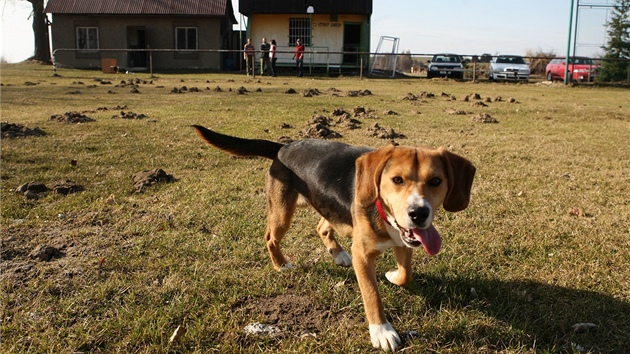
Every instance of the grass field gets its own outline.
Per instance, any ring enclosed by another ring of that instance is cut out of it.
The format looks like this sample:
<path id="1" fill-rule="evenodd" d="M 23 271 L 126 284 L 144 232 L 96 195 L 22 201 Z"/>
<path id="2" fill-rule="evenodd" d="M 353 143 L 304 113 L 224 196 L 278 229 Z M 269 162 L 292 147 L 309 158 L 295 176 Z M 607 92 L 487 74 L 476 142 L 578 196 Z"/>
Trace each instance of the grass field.
<path id="1" fill-rule="evenodd" d="M 389 321 L 405 338 L 402 352 L 477 353 L 630 352 L 630 93 L 629 89 L 551 84 L 478 83 L 420 79 L 247 77 L 241 74 L 140 74 L 126 75 L 64 69 L 54 78 L 50 66 L 26 63 L 1 65 L 1 121 L 43 129 L 45 136 L 1 139 L 2 266 L 0 275 L 2 312 L 1 353 L 123 352 L 128 353 L 316 353 L 368 352 L 372 351 L 357 281 L 352 270 L 335 266 L 314 230 L 319 217 L 309 209 L 299 210 L 283 246 L 295 270 L 274 272 L 264 245 L 265 207 L 263 184 L 269 160 L 233 158 L 204 144 L 189 125 L 197 124 L 237 136 L 275 140 L 283 136 L 300 140 L 314 115 L 330 117 L 338 107 L 351 113 L 360 106 L 371 114 L 358 117 L 359 129 L 330 125 L 345 143 L 382 147 L 391 141 L 366 134 L 376 124 L 406 136 L 394 140 L 401 145 L 443 146 L 473 161 L 477 168 L 470 208 L 456 214 L 440 211 L 434 223 L 443 236 L 443 250 L 432 258 L 421 252 L 414 253 L 414 279 L 406 289 L 391 285 L 383 275 L 396 266 L 390 251 L 377 262 L 379 286 Z M 70 179 L 85 190 L 64 195 L 52 191 L 26 196 L 17 187 L 36 180 L 49 186 L 58 179 Z M 158 167 L 176 180 L 136 190 L 132 175 Z M 73 124 L 50 120 L 50 116 L 80 111 L 93 122 Z M 245 326 L 258 322 L 278 329 L 273 335 L 244 334 Z M 578 334 L 572 326 L 590 322 L 597 327 Z M 481 123 L 474 119 L 485 112 L 498 123 Z M 144 119 L 121 119 L 121 111 L 144 115 Z M 178 326 L 187 330 L 175 340 L 168 340 Z M 353 97 L 347 93 L 362 90 L 372 94 Z M 310 89 L 312 98 L 300 93 Z M 241 86 L 249 92 L 236 94 Z"/>

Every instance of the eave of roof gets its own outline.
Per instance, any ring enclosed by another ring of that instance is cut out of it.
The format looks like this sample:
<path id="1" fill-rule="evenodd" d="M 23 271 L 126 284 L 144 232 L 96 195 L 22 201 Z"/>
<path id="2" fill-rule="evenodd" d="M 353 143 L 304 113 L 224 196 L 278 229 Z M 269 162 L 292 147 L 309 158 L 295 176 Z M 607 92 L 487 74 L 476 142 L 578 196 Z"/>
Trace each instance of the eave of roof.
<path id="1" fill-rule="evenodd" d="M 124 15 L 184 15 L 207 16 L 224 16 L 227 14 L 235 20 L 230 0 L 135 0 L 131 1 L 127 0 L 103 0 L 95 1 L 73 0 L 49 0 L 45 9 L 45 13 L 60 14 Z"/>

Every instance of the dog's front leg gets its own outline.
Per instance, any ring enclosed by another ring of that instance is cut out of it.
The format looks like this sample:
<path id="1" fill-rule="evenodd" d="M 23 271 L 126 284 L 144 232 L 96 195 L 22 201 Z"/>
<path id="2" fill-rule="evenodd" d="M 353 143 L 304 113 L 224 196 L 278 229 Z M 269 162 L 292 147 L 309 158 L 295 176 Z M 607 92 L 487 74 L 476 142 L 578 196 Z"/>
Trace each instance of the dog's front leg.
<path id="1" fill-rule="evenodd" d="M 367 250 L 360 240 L 355 240 L 352 245 L 353 263 L 353 267 L 355 271 L 359 285 L 369 326 L 370 336 L 373 347 L 387 351 L 397 349 L 401 342 L 399 336 L 385 317 L 384 309 L 377 285 L 375 270 L 375 261 L 380 252 L 373 250 Z"/>
<path id="2" fill-rule="evenodd" d="M 396 285 L 402 286 L 406 286 L 411 280 L 412 276 L 411 263 L 412 253 L 412 249 L 407 247 L 394 247 L 393 249 L 397 263 L 398 269 L 394 271 L 390 271 L 386 273 L 386 278 L 392 283 Z"/>

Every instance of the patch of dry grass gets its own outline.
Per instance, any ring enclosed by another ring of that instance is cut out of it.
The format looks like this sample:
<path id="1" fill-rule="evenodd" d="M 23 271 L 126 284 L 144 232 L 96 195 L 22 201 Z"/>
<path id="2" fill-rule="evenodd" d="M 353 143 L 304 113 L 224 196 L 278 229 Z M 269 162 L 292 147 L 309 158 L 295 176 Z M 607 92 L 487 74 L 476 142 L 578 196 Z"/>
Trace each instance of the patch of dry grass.
<path id="1" fill-rule="evenodd" d="M 460 83 L 447 80 L 265 77 L 249 80 L 240 74 L 210 74 L 108 75 L 93 71 L 63 70 L 53 78 L 50 67 L 29 63 L 2 66 L 2 121 L 43 129 L 46 136 L 2 140 L 1 178 L 2 222 L 2 352 L 367 352 L 371 346 L 354 271 L 334 266 L 314 230 L 318 217 L 309 210 L 298 211 L 283 248 L 297 269 L 280 273 L 273 271 L 262 238 L 265 225 L 264 177 L 268 160 L 232 158 L 203 144 L 189 125 L 199 124 L 233 135 L 274 140 L 285 135 L 297 140 L 313 114 L 330 116 L 333 109 L 363 106 L 379 118 L 362 118 L 359 130 L 330 126 L 348 143 L 381 147 L 390 141 L 369 137 L 366 130 L 376 123 L 408 137 L 395 140 L 401 144 L 443 146 L 472 160 L 478 169 L 470 208 L 455 215 L 441 211 L 435 223 L 444 238 L 444 249 L 436 257 L 414 254 L 414 280 L 406 289 L 390 285 L 382 275 L 396 264 L 389 252 L 378 263 L 379 282 L 388 317 L 398 332 L 408 334 L 404 349 L 416 352 L 624 352 L 630 348 L 630 207 L 628 203 L 630 166 L 630 108 L 627 89 L 534 84 Z M 64 196 L 49 192 L 29 200 L 15 189 L 29 181 L 50 182 L 65 177 L 82 185 L 86 190 Z M 132 174 L 160 167 L 177 180 L 136 192 Z M 245 335 L 242 328 L 253 322 L 272 324 L 282 331 L 275 337 Z M 96 121 L 69 125 L 48 118 L 72 111 L 82 112 Z M 34 259 L 31 254 L 40 245 L 52 245 L 59 252 L 48 262 Z M 598 328 L 587 333 L 575 334 L 572 324 L 592 321 Z M 463 99 L 473 93 L 492 98 L 485 108 Z M 474 123 L 473 116 L 486 112 L 499 122 L 494 124 Z M 168 339 L 179 325 L 188 330 L 175 344 Z M 144 119 L 121 119 L 121 111 L 145 115 Z M 348 97 L 346 92 L 368 89 L 373 95 Z M 321 94 L 303 98 L 300 91 L 317 88 Z M 285 313 L 275 313 L 259 307 L 276 305 Z M 462 115 L 446 114 L 448 109 L 465 111 Z M 423 91 L 435 94 L 435 98 L 422 98 Z M 420 97 L 416 100 L 402 99 L 410 93 Z M 243 95 L 234 92 L 241 86 L 249 91 Z M 127 82 L 137 83 L 137 94 Z M 184 93 L 170 93 L 185 86 Z M 299 94 L 285 94 L 292 87 Z"/>

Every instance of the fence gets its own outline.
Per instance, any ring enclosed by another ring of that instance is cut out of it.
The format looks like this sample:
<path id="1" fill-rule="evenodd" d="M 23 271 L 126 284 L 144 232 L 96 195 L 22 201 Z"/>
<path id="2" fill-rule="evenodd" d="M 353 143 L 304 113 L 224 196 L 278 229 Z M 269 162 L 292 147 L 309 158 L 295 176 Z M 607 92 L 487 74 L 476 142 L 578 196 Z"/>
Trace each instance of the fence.
<path id="1" fill-rule="evenodd" d="M 409 75 L 413 77 L 421 77 L 425 76 L 429 59 L 435 54 L 429 53 L 402 53 L 398 54 L 384 53 L 330 51 L 328 47 L 310 47 L 305 50 L 304 68 L 312 74 L 313 70 L 323 71 L 327 74 L 340 74 L 344 72 L 351 72 L 363 78 L 366 68 L 373 75 L 394 77 L 398 74 Z M 242 58 L 243 50 L 225 50 L 209 49 L 187 50 L 165 49 L 99 49 L 91 53 L 97 53 L 104 59 L 103 53 L 128 53 L 140 52 L 148 55 L 148 65 L 146 69 L 153 77 L 154 73 L 153 63 L 155 55 L 159 53 L 199 53 L 211 53 L 228 55 L 237 58 Z M 471 80 L 475 81 L 487 78 L 490 72 L 490 61 L 498 56 L 482 55 L 460 55 L 464 60 L 463 80 Z M 553 57 L 530 57 L 524 56 L 531 70 L 531 77 L 535 80 L 547 80 L 545 69 Z M 277 65 L 282 68 L 296 65 L 293 59 L 294 50 L 292 47 L 279 47 L 277 51 Z M 64 52 L 85 53 L 85 50 L 71 49 L 57 49 L 52 52 L 53 73 L 56 77 L 59 65 L 56 59 L 58 53 Z M 243 71 L 245 67 L 244 60 L 240 60 L 238 65 L 224 65 L 219 71 L 229 71 L 237 69 Z M 596 72 L 604 59 L 593 58 L 590 72 Z M 630 60 L 621 60 L 628 63 L 628 84 L 630 84 Z M 256 59 L 260 58 L 261 52 L 256 50 Z M 259 60 L 254 60 L 255 68 L 258 69 Z M 595 78 L 590 76 L 586 81 L 591 82 Z M 394 62 L 396 67 L 391 67 Z M 198 69 L 209 69 L 207 68 L 194 68 Z"/>

